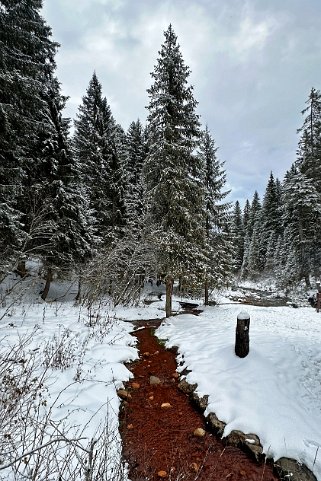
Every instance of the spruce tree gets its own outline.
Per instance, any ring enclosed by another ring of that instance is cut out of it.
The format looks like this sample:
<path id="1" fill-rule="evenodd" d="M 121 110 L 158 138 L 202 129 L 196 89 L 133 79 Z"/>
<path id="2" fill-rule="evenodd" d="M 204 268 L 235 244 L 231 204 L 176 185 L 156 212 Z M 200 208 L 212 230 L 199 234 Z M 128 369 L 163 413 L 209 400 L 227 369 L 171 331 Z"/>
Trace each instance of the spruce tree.
<path id="1" fill-rule="evenodd" d="M 54 270 L 59 272 L 73 269 L 80 273 L 86 260 L 91 257 L 94 240 L 92 226 L 91 214 L 86 196 L 81 184 L 78 170 L 72 154 L 69 138 L 69 120 L 64 118 L 62 114 L 66 99 L 60 94 L 60 86 L 56 79 L 52 78 L 48 82 L 48 88 L 46 92 L 48 108 L 48 123 L 46 131 L 50 133 L 47 142 L 48 148 L 44 152 L 44 160 L 49 157 L 51 165 L 56 166 L 42 185 L 44 203 L 49 207 L 46 211 L 45 221 L 52 225 L 52 234 L 49 241 L 49 250 L 47 246 L 43 255 L 45 264 L 47 268 L 47 290 L 51 279 L 51 274 Z M 45 290 L 43 298 L 47 295 Z M 43 248 L 40 245 L 40 253 Z"/>
<path id="2" fill-rule="evenodd" d="M 233 250 L 234 256 L 233 261 L 233 265 L 235 272 L 239 272 L 243 263 L 245 235 L 242 217 L 242 213 L 239 201 L 235 201 L 234 208 L 231 217 L 231 223 L 230 232 L 233 245 Z"/>
<path id="3" fill-rule="evenodd" d="M 40 14 L 42 4 L 41 0 L 1 0 L 0 5 L 0 124 L 1 128 L 0 145 L 0 216 L 2 252 L 2 260 L 13 256 L 13 261 L 18 259 L 24 247 L 25 242 L 29 234 L 26 230 L 24 217 L 28 200 L 28 168 L 35 160 L 37 154 L 35 148 L 39 132 L 42 128 L 43 116 L 45 104 L 42 94 L 44 77 L 55 69 L 54 56 L 58 45 L 51 40 L 51 31 Z"/>
<path id="4" fill-rule="evenodd" d="M 109 238 L 107 242 L 108 243 L 116 242 L 125 235 L 126 226 L 128 218 L 128 214 L 126 204 L 126 192 L 128 188 L 126 176 L 126 172 L 127 150 L 126 152 L 127 142 L 126 135 L 122 127 L 118 124 L 116 124 L 113 137 L 112 136 L 113 154 L 110 158 L 109 169 L 109 178 L 110 176 L 109 187 L 107 193 L 111 205 L 109 221 Z"/>
<path id="5" fill-rule="evenodd" d="M 74 153 L 79 169 L 82 183 L 88 195 L 90 208 L 93 212 L 94 220 L 94 228 L 97 238 L 101 244 L 110 244 L 119 234 L 125 222 L 124 183 L 124 174 L 122 164 L 117 147 L 117 140 L 121 133 L 113 117 L 106 98 L 102 96 L 102 88 L 95 72 L 90 81 L 75 121 L 75 132 L 73 140 Z"/>
<path id="6" fill-rule="evenodd" d="M 283 230 L 283 234 L 278 237 L 274 254 L 273 263 L 273 271 L 275 276 L 279 283 L 280 283 L 280 279 L 282 279 L 284 271 L 284 267 L 286 260 L 285 250 L 286 244 L 284 240 L 285 236 L 285 232 Z"/>
<path id="7" fill-rule="evenodd" d="M 1 1 L 0 18 L 1 25 L 0 34 L 1 49 L 0 62 L 0 83 L 2 88 L 0 95 L 0 118 L 4 121 L 5 131 L 1 139 L 1 180 L 14 186 L 13 196 L 9 191 L 10 203 L 4 198 L 8 211 L 11 211 L 11 224 L 5 228 L 7 237 L 15 229 L 15 221 L 24 231 L 18 246 L 17 256 L 23 259 L 31 255 L 41 258 L 47 269 L 47 285 L 44 293 L 45 297 L 53 269 L 60 270 L 74 268 L 76 262 L 81 262 L 90 254 L 90 236 L 86 220 L 87 208 L 75 182 L 76 178 L 75 170 L 69 167 L 73 164 L 68 141 L 69 121 L 61 115 L 67 99 L 61 94 L 59 82 L 54 74 L 56 67 L 54 58 L 58 45 L 51 40 L 51 30 L 40 15 L 42 2 L 35 0 Z M 16 240 L 11 236 L 13 246 Z"/>
<path id="8" fill-rule="evenodd" d="M 296 266 L 296 273 L 291 269 L 292 280 L 300 281 L 303 278 L 308 288 L 310 285 L 310 277 L 311 273 L 318 276 L 320 275 L 320 252 L 321 212 L 320 196 L 312 180 L 302 173 L 297 170 L 293 169 L 287 173 L 284 184 L 284 201 L 285 205 L 284 216 L 284 225 L 286 226 L 288 238 L 287 240 L 291 250 L 288 257 L 290 263 L 290 257 L 294 257 L 294 262 L 290 264 Z"/>
<path id="9" fill-rule="evenodd" d="M 126 199 L 128 211 L 128 222 L 131 227 L 131 229 L 139 231 L 142 226 L 143 220 L 144 198 L 144 191 L 142 173 L 143 164 L 145 160 L 147 153 L 146 138 L 143 127 L 139 119 L 135 122 L 131 123 L 127 132 L 126 141 L 126 159 L 127 181 L 127 186 Z"/>
<path id="10" fill-rule="evenodd" d="M 248 231 L 251 236 L 254 228 L 254 226 L 255 222 L 259 220 L 261 215 L 261 211 L 262 207 L 259 195 L 257 191 L 255 191 L 252 201 L 251 206 L 250 215 L 247 227 Z"/>
<path id="11" fill-rule="evenodd" d="M 313 88 L 306 103 L 307 107 L 301 112 L 305 117 L 302 127 L 297 131 L 301 134 L 297 152 L 297 159 L 285 176 L 282 197 L 284 205 L 283 214 L 283 221 L 286 233 L 284 237 L 285 250 L 287 254 L 286 268 L 283 277 L 290 282 L 298 281 L 304 279 L 307 286 L 310 286 L 310 275 L 319 276 L 321 264 L 321 225 L 319 211 L 319 207 L 321 200 L 321 176 L 319 167 L 321 158 L 321 92 Z"/>
<path id="12" fill-rule="evenodd" d="M 251 235 L 250 235 L 248 230 L 246 228 L 245 232 L 244 243 L 244 249 L 243 260 L 240 273 L 240 277 L 244 279 L 248 277 L 249 276 L 249 272 L 248 268 L 249 264 L 250 248 L 251 244 Z"/>
<path id="13" fill-rule="evenodd" d="M 263 204 L 261 214 L 261 221 L 260 248 L 263 269 L 265 266 L 267 256 L 267 252 L 269 249 L 269 257 L 275 248 L 277 239 L 282 231 L 280 204 L 280 197 L 279 199 L 280 192 L 277 188 L 277 184 L 272 172 L 271 173 L 266 188 L 263 200 Z M 271 266 L 271 259 L 269 259 L 269 270 Z"/>
<path id="14" fill-rule="evenodd" d="M 264 270 L 266 273 L 270 273 L 272 274 L 274 269 L 275 263 L 275 256 L 277 245 L 278 239 L 277 232 L 275 231 L 270 231 L 269 237 L 267 238 L 267 242 L 265 250 L 265 255 L 264 259 L 265 261 L 264 266 Z"/>
<path id="15" fill-rule="evenodd" d="M 251 216 L 251 205 L 248 199 L 247 198 L 243 211 L 243 216 L 242 221 L 243 219 L 244 237 L 244 247 L 243 260 L 241 268 L 241 277 L 245 279 L 248 275 L 248 261 L 249 251 L 251 239 L 250 222 Z"/>
<path id="16" fill-rule="evenodd" d="M 193 88 L 188 84 L 189 68 L 185 65 L 175 33 L 171 24 L 165 32 L 165 41 L 161 48 L 155 68 L 151 75 L 154 81 L 148 92 L 150 99 L 148 109 L 148 152 L 144 167 L 146 190 L 148 227 L 158 253 L 159 272 L 165 276 L 167 287 L 166 316 L 171 314 L 172 287 L 174 278 L 183 278 L 190 283 L 194 279 L 204 276 L 203 250 L 205 239 L 205 233 L 203 219 L 203 204 L 204 190 L 202 184 L 202 163 L 195 153 L 200 134 L 200 126 L 198 116 L 195 111 L 197 103 L 193 95 Z"/>
<path id="17" fill-rule="evenodd" d="M 243 225 L 246 232 L 248 225 L 248 224 L 250 221 L 251 210 L 251 206 L 249 200 L 247 199 L 245 203 L 245 205 L 243 211 Z"/>
<path id="18" fill-rule="evenodd" d="M 262 272 L 263 258 L 262 260 L 260 240 L 261 226 L 260 220 L 258 218 L 254 223 L 253 230 L 250 243 L 248 248 L 247 267 L 247 273 L 249 277 L 254 278 Z"/>
<path id="19" fill-rule="evenodd" d="M 243 260 L 241 268 L 241 277 L 245 278 L 257 274 L 258 270 L 262 267 L 260 249 L 259 250 L 261 231 L 260 227 L 261 225 L 261 212 L 262 208 L 259 196 L 257 191 L 255 191 L 246 219 L 246 226 L 244 229 L 244 249 Z"/>
<path id="20" fill-rule="evenodd" d="M 321 158 L 321 94 L 319 90 L 312 88 L 308 99 L 306 102 L 307 106 L 301 113 L 306 116 L 303 125 L 298 131 L 301 135 L 298 148 L 297 157 L 297 165 L 300 169 L 300 171 L 313 181 L 319 193 L 321 194 L 321 174 L 320 170 Z"/>
<path id="21" fill-rule="evenodd" d="M 207 127 L 201 137 L 199 149 L 199 153 L 202 162 L 205 168 L 205 191 L 204 206 L 205 224 L 207 244 L 207 255 L 209 259 L 209 268 L 206 273 L 205 286 L 205 305 L 208 305 L 209 299 L 209 288 L 219 287 L 226 281 L 230 273 L 231 257 L 231 244 L 228 239 L 226 229 L 228 222 L 228 218 L 230 205 L 222 201 L 229 192 L 223 190 L 226 183 L 226 175 L 223 163 L 219 161 L 216 154 L 217 148 L 213 139 Z"/>

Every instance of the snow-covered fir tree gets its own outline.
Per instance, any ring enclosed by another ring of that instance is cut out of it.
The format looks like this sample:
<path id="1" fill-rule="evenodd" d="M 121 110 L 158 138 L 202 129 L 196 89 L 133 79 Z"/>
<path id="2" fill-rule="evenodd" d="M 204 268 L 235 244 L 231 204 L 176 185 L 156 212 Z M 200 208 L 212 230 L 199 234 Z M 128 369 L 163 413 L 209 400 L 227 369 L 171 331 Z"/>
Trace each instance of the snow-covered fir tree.
<path id="1" fill-rule="evenodd" d="M 246 232 L 247 228 L 247 227 L 250 220 L 251 210 L 251 206 L 249 200 L 247 199 L 244 206 L 243 211 L 243 225 Z"/>
<path id="2" fill-rule="evenodd" d="M 144 191 L 142 173 L 143 164 L 147 154 L 146 137 L 143 127 L 139 119 L 131 123 L 127 132 L 126 141 L 126 159 L 127 181 L 127 187 L 126 198 L 128 213 L 128 222 L 132 230 L 140 230 L 143 222 L 144 198 Z"/>
<path id="3" fill-rule="evenodd" d="M 261 230 L 261 224 L 258 218 L 254 223 L 253 230 L 248 248 L 248 256 L 246 260 L 246 272 L 249 278 L 254 278 L 263 272 L 263 268 L 264 261 L 262 258 L 260 238 Z"/>
<path id="4" fill-rule="evenodd" d="M 41 193 L 45 206 L 43 218 L 45 224 L 49 227 L 50 235 L 47 246 L 45 238 L 43 245 L 35 245 L 36 249 L 42 257 L 47 270 L 47 289 L 51 279 L 52 271 L 72 270 L 81 271 L 86 260 L 91 257 L 94 239 L 91 214 L 86 194 L 81 185 L 77 166 L 72 155 L 69 137 L 69 120 L 62 117 L 62 112 L 66 99 L 61 95 L 59 84 L 55 78 L 49 78 L 45 95 L 47 100 L 48 112 L 46 127 L 46 133 L 47 137 L 43 143 L 44 147 L 43 154 L 40 158 L 41 165 L 45 166 L 46 160 L 52 169 L 44 179 L 38 189 L 36 200 Z M 42 296 L 46 297 L 46 288 Z"/>
<path id="5" fill-rule="evenodd" d="M 236 201 L 231 215 L 230 224 L 230 231 L 231 239 L 233 247 L 233 268 L 235 272 L 239 272 L 241 268 L 243 262 L 245 233 L 244 228 L 241 209 L 239 201 Z"/>
<path id="6" fill-rule="evenodd" d="M 258 228 L 261 224 L 261 213 L 262 207 L 258 192 L 255 190 L 251 204 L 248 201 L 245 206 L 247 209 L 245 216 L 245 208 L 244 210 L 243 217 L 245 224 L 243 220 L 244 232 L 243 259 L 240 273 L 242 278 L 246 278 L 255 273 L 256 275 L 255 267 L 260 265 L 260 259 L 261 257 L 259 251 L 261 230 Z M 251 255 L 252 259 L 249 259 Z"/>
<path id="7" fill-rule="evenodd" d="M 281 201 L 279 196 L 281 195 L 280 188 L 277 188 L 277 183 L 271 171 L 271 173 L 266 188 L 263 201 L 260 224 L 261 222 L 260 248 L 263 269 L 269 256 L 268 268 L 271 269 L 271 256 L 276 246 L 277 238 L 282 232 L 282 213 L 280 210 Z M 270 254 L 267 254 L 268 250 Z"/>
<path id="8" fill-rule="evenodd" d="M 313 181 L 317 190 L 321 195 L 321 174 L 320 170 L 321 158 L 321 93 L 313 87 L 306 102 L 307 106 L 302 112 L 305 117 L 303 125 L 298 131 L 301 135 L 298 148 L 296 165 L 299 167 L 300 171 Z"/>
<path id="9" fill-rule="evenodd" d="M 243 211 L 243 217 L 242 217 L 244 232 L 243 257 L 243 259 L 240 274 L 242 278 L 246 278 L 248 274 L 247 269 L 247 264 L 249 253 L 249 249 L 250 245 L 251 237 L 249 226 L 251 213 L 251 205 L 248 199 L 247 199 L 244 206 Z"/>
<path id="10" fill-rule="evenodd" d="M 260 197 L 257 191 L 255 191 L 253 197 L 251 204 L 250 214 L 249 219 L 247 226 L 247 230 L 248 230 L 251 236 L 254 228 L 254 223 L 260 219 L 262 206 L 261 202 Z"/>
<path id="11" fill-rule="evenodd" d="M 284 183 L 284 224 L 287 230 L 287 238 L 285 239 L 288 245 L 287 263 L 292 267 L 288 269 L 291 274 L 291 280 L 299 281 L 303 278 L 307 286 L 310 286 L 310 274 L 320 276 L 320 245 L 321 221 L 321 210 L 320 195 L 315 186 L 313 181 L 304 174 L 294 168 L 286 175 Z"/>
<path id="12" fill-rule="evenodd" d="M 229 219 L 229 214 L 230 204 L 222 202 L 229 192 L 223 190 L 226 183 L 226 174 L 224 168 L 224 163 L 220 162 L 217 157 L 217 148 L 213 139 L 207 127 L 206 127 L 200 139 L 199 154 L 205 169 L 205 188 L 204 209 L 207 246 L 206 250 L 209 261 L 209 265 L 205 281 L 205 305 L 209 305 L 209 288 L 219 287 L 225 284 L 230 274 L 232 245 L 228 238 L 227 227 Z"/>
<path id="13" fill-rule="evenodd" d="M 110 181 L 107 193 L 111 203 L 110 220 L 110 229 L 109 242 L 114 242 L 124 236 L 128 217 L 126 202 L 126 192 L 128 189 L 128 185 L 126 176 L 127 144 L 126 134 L 120 124 L 116 124 L 113 138 L 115 155 L 111 156 L 111 162 L 109 166 Z"/>
<path id="14" fill-rule="evenodd" d="M 285 251 L 286 245 L 285 239 L 286 233 L 287 232 L 283 231 L 283 234 L 278 237 L 274 254 L 273 263 L 273 273 L 274 275 L 278 280 L 283 279 L 285 262 L 286 262 L 286 255 Z"/>
<path id="15" fill-rule="evenodd" d="M 17 220 L 23 221 L 23 232 L 15 259 L 20 261 L 31 255 L 40 257 L 47 269 L 48 288 L 53 269 L 58 270 L 75 268 L 75 264 L 83 262 L 90 253 L 91 236 L 87 221 L 87 206 L 79 192 L 68 141 L 69 121 L 63 118 L 62 113 L 66 100 L 60 91 L 60 85 L 55 75 L 56 64 L 54 58 L 58 45 L 51 40 L 51 30 L 40 15 L 42 2 L 33 0 L 13 2 L 1 2 L 3 6 L 0 10 L 1 23 L 4 27 L 0 33 L 3 52 L 0 62 L 3 62 L 0 77 L 3 88 L 1 100 L 1 108 L 6 130 L 1 139 L 1 154 L 3 158 L 1 169 L 7 183 L 3 192 L 9 192 L 11 200 L 5 199 L 8 211 L 14 203 L 15 211 L 11 211 L 10 224 L 4 239 L 11 235 L 12 245 L 17 245 L 11 234 Z M 10 194 L 10 184 L 15 188 Z"/>
<path id="16" fill-rule="evenodd" d="M 195 111 L 197 103 L 193 95 L 193 87 L 187 83 L 191 71 L 185 64 L 172 25 L 165 32 L 165 41 L 161 48 L 157 62 L 152 73 L 153 83 L 148 92 L 150 100 L 148 107 L 148 152 L 144 167 L 144 174 L 146 186 L 147 215 L 148 227 L 158 253 L 159 272 L 163 274 L 167 283 L 167 292 L 166 315 L 169 316 L 171 312 L 171 292 L 174 278 L 180 278 L 189 283 L 204 277 L 204 256 L 205 233 L 203 215 L 203 205 L 204 193 L 202 160 L 194 154 L 200 135 L 200 125 L 198 116 Z"/>
<path id="17" fill-rule="evenodd" d="M 120 133 L 106 99 L 102 94 L 102 88 L 95 72 L 92 77 L 79 109 L 75 123 L 75 132 L 73 140 L 74 155 L 77 161 L 83 186 L 87 192 L 90 208 L 93 212 L 96 237 L 104 244 L 109 244 L 120 235 L 125 222 L 124 181 L 124 175 L 122 163 L 116 146 Z"/>
<path id="18" fill-rule="evenodd" d="M 42 128 L 44 105 L 44 100 L 42 95 L 43 81 L 46 74 L 55 68 L 53 59 L 58 45 L 51 40 L 51 30 L 40 15 L 42 0 L 0 0 L 0 123 L 1 127 L 0 146 L 0 244 L 2 261 L 9 261 L 16 262 L 21 255 L 27 235 L 24 219 L 27 194 L 26 188 L 28 184 L 27 171 L 29 166 L 33 163 L 37 154 L 35 147 L 39 132 Z"/>

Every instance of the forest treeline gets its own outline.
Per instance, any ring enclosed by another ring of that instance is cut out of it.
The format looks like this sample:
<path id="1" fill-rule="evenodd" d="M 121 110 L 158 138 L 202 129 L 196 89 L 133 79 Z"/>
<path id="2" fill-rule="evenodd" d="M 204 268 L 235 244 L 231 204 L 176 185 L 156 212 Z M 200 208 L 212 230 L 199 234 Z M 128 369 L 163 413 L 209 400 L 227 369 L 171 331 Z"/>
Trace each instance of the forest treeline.
<path id="1" fill-rule="evenodd" d="M 29 257 L 41 259 L 47 283 L 43 295 L 45 299 L 53 276 L 74 272 L 90 287 L 90 295 L 95 296 L 108 292 L 118 302 L 131 299 L 138 293 L 142 280 L 148 276 L 159 277 L 166 283 L 167 295 L 166 313 L 171 313 L 171 294 L 175 278 L 183 291 L 204 290 L 207 303 L 209 290 L 226 284 L 234 274 L 250 277 L 276 272 L 284 284 L 319 274 L 320 258 L 320 213 L 321 173 L 318 168 L 321 151 L 321 100 L 319 91 L 312 89 L 306 108 L 297 158 L 282 183 L 271 175 L 262 204 L 257 193 L 242 211 L 238 202 L 232 207 L 226 200 L 226 175 L 223 162 L 218 159 L 215 142 L 208 128 L 201 125 L 192 87 L 189 83 L 190 70 L 185 64 L 172 25 L 168 27 L 152 74 L 146 125 L 135 119 L 126 132 L 115 120 L 97 75 L 93 73 L 74 122 L 74 134 L 70 135 L 70 120 L 64 117 L 63 110 L 68 99 L 63 95 L 56 74 L 55 55 L 59 46 L 52 38 L 51 30 L 41 15 L 42 0 L 0 0 L 0 270 L 3 277 L 14 268 L 24 276 L 24 263 Z"/>
<path id="2" fill-rule="evenodd" d="M 235 203 L 232 215 L 231 233 L 234 240 L 236 264 L 235 268 L 242 278 L 257 278 L 263 275 L 275 277 L 280 285 L 284 287 L 295 284 L 304 279 L 306 287 L 310 287 L 311 277 L 320 279 L 321 255 L 321 173 L 320 169 L 321 153 L 321 92 L 312 87 L 306 106 L 302 112 L 304 119 L 302 127 L 298 131 L 300 137 L 295 161 L 286 173 L 282 183 L 270 173 L 262 203 L 256 191 L 251 201 L 247 200 L 242 211 L 239 202 Z"/>

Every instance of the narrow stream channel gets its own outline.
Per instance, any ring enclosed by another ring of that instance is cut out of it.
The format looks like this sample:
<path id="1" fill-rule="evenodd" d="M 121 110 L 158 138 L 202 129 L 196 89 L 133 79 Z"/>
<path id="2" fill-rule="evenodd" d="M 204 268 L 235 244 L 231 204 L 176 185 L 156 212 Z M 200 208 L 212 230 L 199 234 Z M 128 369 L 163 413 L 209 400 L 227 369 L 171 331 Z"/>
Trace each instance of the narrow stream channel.
<path id="1" fill-rule="evenodd" d="M 225 446 L 223 442 L 207 430 L 203 415 L 196 410 L 189 400 L 188 396 L 180 391 L 177 386 L 178 382 L 176 367 L 175 353 L 159 344 L 152 331 L 160 324 L 156 322 L 144 323 L 133 333 L 137 338 L 140 351 L 140 359 L 128 366 L 135 377 L 126 385 L 126 390 L 130 397 L 123 404 L 120 417 L 120 428 L 123 441 L 123 455 L 129 466 L 129 478 L 133 481 L 168 479 L 174 481 L 222 481 L 226 480 L 241 481 L 273 481 L 278 479 L 274 474 L 270 465 L 258 464 L 237 448 Z"/>

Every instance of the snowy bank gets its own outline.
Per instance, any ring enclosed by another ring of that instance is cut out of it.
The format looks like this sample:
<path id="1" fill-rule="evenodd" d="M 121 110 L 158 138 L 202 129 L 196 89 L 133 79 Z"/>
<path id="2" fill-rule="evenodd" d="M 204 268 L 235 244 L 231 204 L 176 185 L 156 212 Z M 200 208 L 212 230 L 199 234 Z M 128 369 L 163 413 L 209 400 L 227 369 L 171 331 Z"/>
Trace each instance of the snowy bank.
<path id="1" fill-rule="evenodd" d="M 210 395 L 206 414 L 212 412 L 226 424 L 224 437 L 234 430 L 258 434 L 265 453 L 276 460 L 282 457 L 293 458 L 308 466 L 321 481 L 321 474 L 321 390 L 321 315 L 310 308 L 293 309 L 288 307 L 264 308 L 247 305 L 246 308 L 251 317 L 250 332 L 250 353 L 245 359 L 239 359 L 234 352 L 236 319 L 242 308 L 239 304 L 208 308 L 198 317 L 191 315 L 182 315 L 167 319 L 156 332 L 161 339 L 168 339 L 167 346 L 178 346 L 179 352 L 180 371 L 191 370 L 186 379 L 191 384 L 198 383 L 197 392 L 199 396 Z"/>
<path id="2" fill-rule="evenodd" d="M 12 296 L 7 298 L 0 310 L 1 366 L 0 373 L 2 384 L 1 394 L 2 406 L 0 411 L 2 432 L 0 441 L 1 451 L 0 479 L 10 481 L 24 476 L 28 479 L 36 469 L 48 470 L 51 476 L 63 474 L 70 480 L 82 479 L 91 461 L 93 473 L 104 472 L 108 479 L 127 479 L 121 461 L 121 442 L 118 430 L 118 418 L 120 402 L 116 392 L 132 375 L 123 363 L 137 358 L 137 350 L 134 346 L 134 339 L 129 333 L 133 326 L 111 317 L 107 306 L 99 306 L 88 309 L 65 302 L 46 303 L 29 298 L 29 302 L 16 299 L 12 303 Z M 23 455 L 23 462 L 13 462 Z M 98 453 L 91 459 L 90 450 Z M 45 474 L 39 475 L 39 479 L 46 479 Z M 44 446 L 44 450 L 39 450 L 39 446 Z M 8 391 L 12 396 L 7 399 Z M 6 470 L 4 465 L 11 464 Z M 8 379 L 8 369 L 11 375 Z"/>

